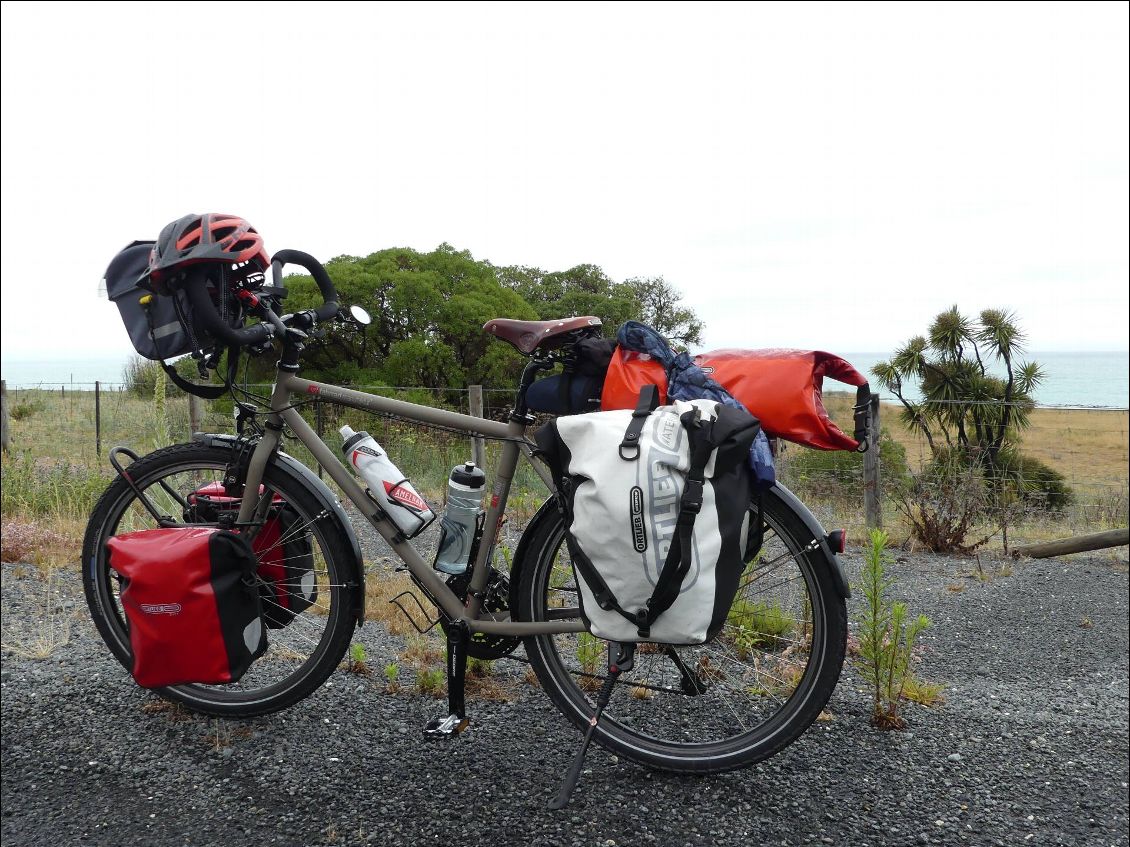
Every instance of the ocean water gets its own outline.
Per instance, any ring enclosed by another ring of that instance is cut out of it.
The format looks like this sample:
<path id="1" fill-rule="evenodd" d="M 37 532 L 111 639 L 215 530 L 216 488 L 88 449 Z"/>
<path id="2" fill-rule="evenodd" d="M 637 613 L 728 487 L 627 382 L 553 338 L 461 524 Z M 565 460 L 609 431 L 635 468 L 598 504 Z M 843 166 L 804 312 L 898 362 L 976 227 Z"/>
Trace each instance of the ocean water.
<path id="1" fill-rule="evenodd" d="M 1042 406 L 1070 406 L 1127 408 L 1130 404 L 1130 355 L 1126 352 L 1033 352 L 1026 357 L 1040 363 L 1047 375 L 1036 391 L 1036 402 Z M 0 373 L 10 388 L 44 386 L 73 385 L 75 389 L 92 389 L 96 380 L 106 384 L 116 384 L 122 381 L 122 370 L 128 355 L 95 357 L 85 360 L 70 359 L 62 360 L 5 358 L 0 363 Z M 890 353 L 871 352 L 840 354 L 870 379 L 870 369 L 875 363 L 889 358 Z M 838 383 L 829 382 L 828 390 L 836 390 Z"/>
<path id="2" fill-rule="evenodd" d="M 1109 407 L 1125 409 L 1130 405 L 1130 352 L 1031 352 L 1024 355 L 1022 359 L 1039 363 L 1045 375 L 1043 381 L 1034 392 L 1036 403 L 1041 406 L 1092 407 Z M 888 359 L 891 354 L 870 352 L 841 354 L 868 378 L 872 378 L 870 370 L 877 363 Z M 1005 373 L 1003 364 L 989 363 L 989 369 L 1003 377 Z M 918 396 L 915 392 L 907 392 L 908 400 Z"/>

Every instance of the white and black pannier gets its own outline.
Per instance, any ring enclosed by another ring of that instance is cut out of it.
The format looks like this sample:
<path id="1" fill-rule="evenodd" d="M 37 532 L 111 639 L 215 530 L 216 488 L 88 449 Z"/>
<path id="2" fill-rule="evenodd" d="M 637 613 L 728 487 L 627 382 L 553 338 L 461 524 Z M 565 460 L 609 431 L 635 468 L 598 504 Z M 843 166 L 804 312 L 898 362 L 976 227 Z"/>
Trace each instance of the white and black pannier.
<path id="1" fill-rule="evenodd" d="M 758 421 L 743 410 L 701 399 L 656 408 L 658 393 L 650 387 L 642 392 L 638 408 L 563 417 L 550 422 L 537 433 L 537 442 L 557 481 L 583 617 L 592 634 L 614 642 L 704 643 L 720 632 L 736 593 L 746 557 L 752 484 L 748 460 L 750 447 L 759 429 Z"/>

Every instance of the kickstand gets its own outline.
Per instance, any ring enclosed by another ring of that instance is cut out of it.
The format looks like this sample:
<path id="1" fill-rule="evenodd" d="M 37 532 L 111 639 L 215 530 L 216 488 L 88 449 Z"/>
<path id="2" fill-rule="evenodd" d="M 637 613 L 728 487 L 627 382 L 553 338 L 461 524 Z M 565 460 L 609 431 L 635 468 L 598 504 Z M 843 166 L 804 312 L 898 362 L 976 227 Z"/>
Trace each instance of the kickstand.
<path id="1" fill-rule="evenodd" d="M 449 708 L 447 716 L 434 718 L 424 728 L 425 735 L 432 737 L 450 738 L 459 734 L 468 726 L 469 722 L 465 714 L 465 701 L 464 694 L 467 651 L 470 635 L 467 624 L 463 621 L 454 621 L 447 629 L 447 683 Z"/>
<path id="2" fill-rule="evenodd" d="M 631 670 L 634 665 L 634 655 L 635 643 L 609 643 L 608 674 L 597 695 L 595 712 L 589 723 L 575 759 L 558 794 L 548 804 L 549 810 L 561 810 L 566 806 L 578 782 L 583 766 L 585 755 L 595 729 L 601 716 L 609 701 L 618 678 L 622 672 Z"/>

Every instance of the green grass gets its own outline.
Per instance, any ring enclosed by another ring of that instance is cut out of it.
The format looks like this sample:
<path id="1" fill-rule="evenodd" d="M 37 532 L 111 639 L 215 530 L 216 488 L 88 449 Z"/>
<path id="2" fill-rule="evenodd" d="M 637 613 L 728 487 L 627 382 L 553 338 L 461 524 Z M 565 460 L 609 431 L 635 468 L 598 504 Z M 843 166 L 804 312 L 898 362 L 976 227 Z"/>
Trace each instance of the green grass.
<path id="1" fill-rule="evenodd" d="M 753 649 L 773 648 L 781 644 L 793 632 L 796 622 L 780 606 L 776 601 L 769 603 L 745 600 L 739 597 L 733 604 L 727 617 L 727 624 L 739 656 L 744 659 Z"/>

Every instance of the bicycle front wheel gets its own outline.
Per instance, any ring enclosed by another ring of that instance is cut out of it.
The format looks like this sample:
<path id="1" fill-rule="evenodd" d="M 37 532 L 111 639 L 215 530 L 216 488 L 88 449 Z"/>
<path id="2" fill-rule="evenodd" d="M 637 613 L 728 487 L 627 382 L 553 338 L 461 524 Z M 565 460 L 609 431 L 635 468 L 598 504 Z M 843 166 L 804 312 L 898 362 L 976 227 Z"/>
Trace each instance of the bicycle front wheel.
<path id="1" fill-rule="evenodd" d="M 316 600 L 284 627 L 268 630 L 268 649 L 236 683 L 224 685 L 179 685 L 156 690 L 162 696 L 181 703 L 195 711 L 223 717 L 249 717 L 283 709 L 313 692 L 338 665 L 349 643 L 354 627 L 354 593 L 363 589 L 353 583 L 349 565 L 352 554 L 314 493 L 294 478 L 269 465 L 262 485 L 285 501 L 297 516 L 286 528 L 287 543 L 302 539 L 312 553 Z M 158 527 L 157 521 L 143 505 L 134 488 L 119 476 L 100 498 L 88 524 L 83 544 L 83 581 L 88 605 L 97 629 L 115 657 L 128 669 L 132 666 L 128 624 L 120 598 L 121 578 L 110 568 L 106 543 L 111 536 Z M 181 444 L 159 450 L 133 462 L 127 471 L 134 484 L 159 514 L 178 522 L 193 518 L 189 495 L 210 484 L 222 482 L 232 450 L 201 444 Z"/>
<path id="2" fill-rule="evenodd" d="M 611 700 L 594 731 L 594 740 L 613 752 L 650 767 L 679 772 L 711 773 L 746 766 L 771 756 L 792 742 L 814 721 L 830 697 L 842 668 L 847 634 L 845 605 L 811 532 L 784 499 L 771 492 L 764 499 L 765 540 L 761 550 L 742 575 L 741 586 L 721 634 L 705 645 L 679 646 L 643 643 L 636 648 L 634 669 L 621 675 Z M 526 652 L 544 690 L 561 712 L 580 729 L 586 728 L 595 712 L 593 700 L 607 673 L 606 644 L 585 632 L 526 638 Z M 520 609 L 522 620 L 540 621 L 580 616 L 576 580 L 565 540 L 564 522 L 558 517 L 545 523 L 530 545 L 530 558 L 521 564 Z"/>

